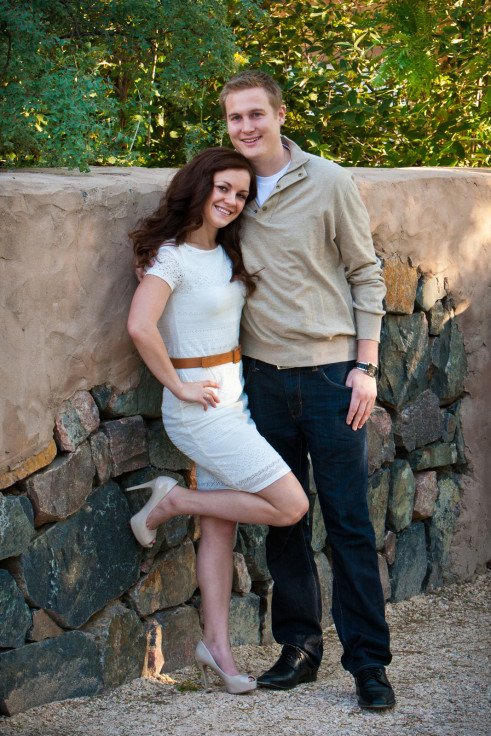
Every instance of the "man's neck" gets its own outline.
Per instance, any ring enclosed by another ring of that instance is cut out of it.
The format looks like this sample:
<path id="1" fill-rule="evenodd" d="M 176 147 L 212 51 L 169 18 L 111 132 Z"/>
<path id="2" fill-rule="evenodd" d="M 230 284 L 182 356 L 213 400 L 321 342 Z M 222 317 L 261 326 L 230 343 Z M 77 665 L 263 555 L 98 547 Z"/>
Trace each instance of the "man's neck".
<path id="1" fill-rule="evenodd" d="M 269 156 L 266 160 L 250 161 L 257 176 L 267 177 L 272 176 L 280 171 L 289 163 L 291 156 L 289 149 L 283 146 L 280 140 L 279 149 L 274 154 Z"/>

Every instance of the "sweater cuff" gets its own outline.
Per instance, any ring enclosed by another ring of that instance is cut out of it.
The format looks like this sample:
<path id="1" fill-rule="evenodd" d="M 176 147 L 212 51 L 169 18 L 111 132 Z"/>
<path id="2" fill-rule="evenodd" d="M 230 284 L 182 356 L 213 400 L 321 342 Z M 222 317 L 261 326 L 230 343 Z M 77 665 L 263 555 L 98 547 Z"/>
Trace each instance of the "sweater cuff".
<path id="1" fill-rule="evenodd" d="M 357 333 L 356 335 L 357 339 L 368 339 L 380 342 L 380 338 L 382 315 L 375 314 L 355 309 L 355 320 Z"/>

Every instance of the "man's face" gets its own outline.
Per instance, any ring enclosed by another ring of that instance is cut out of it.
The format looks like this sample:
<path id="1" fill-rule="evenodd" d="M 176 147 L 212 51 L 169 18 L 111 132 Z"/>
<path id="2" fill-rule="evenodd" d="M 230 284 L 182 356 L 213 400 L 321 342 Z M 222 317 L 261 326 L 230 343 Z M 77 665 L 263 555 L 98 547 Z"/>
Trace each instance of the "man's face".
<path id="1" fill-rule="evenodd" d="M 226 99 L 226 120 L 229 137 L 234 148 L 254 163 L 262 163 L 278 155 L 282 145 L 280 137 L 281 127 L 285 119 L 285 109 L 284 104 L 277 110 L 272 107 L 266 91 L 261 87 L 231 92 Z"/>

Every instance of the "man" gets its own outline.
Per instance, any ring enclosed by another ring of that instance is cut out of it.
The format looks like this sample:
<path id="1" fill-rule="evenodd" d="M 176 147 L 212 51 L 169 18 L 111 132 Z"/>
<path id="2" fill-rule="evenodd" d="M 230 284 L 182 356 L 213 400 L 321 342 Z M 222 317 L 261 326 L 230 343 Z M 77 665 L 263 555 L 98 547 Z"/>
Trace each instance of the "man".
<path id="1" fill-rule="evenodd" d="M 311 459 L 318 496 L 332 552 L 333 582 L 332 614 L 343 649 L 342 665 L 354 676 L 359 705 L 370 709 L 394 706 L 394 694 L 383 667 L 392 661 L 373 532 L 367 509 L 367 450 L 365 425 L 375 402 L 379 339 L 385 289 L 371 239 L 368 216 L 352 177 L 344 168 L 303 151 L 280 133 L 286 114 L 278 84 L 266 74 L 252 70 L 237 75 L 224 86 L 220 99 L 232 145 L 250 160 L 258 177 L 258 199 L 243 210 L 242 253 L 248 272 L 261 272 L 257 290 L 248 302 L 243 315 L 241 340 L 244 357 L 245 386 L 253 419 L 262 434 L 285 459 L 308 493 L 308 453 Z M 267 539 L 267 560 L 273 579 L 272 625 L 274 637 L 283 647 L 280 659 L 257 682 L 264 687 L 284 689 L 315 680 L 322 653 L 320 588 L 306 518 L 294 527 L 270 529 Z"/>

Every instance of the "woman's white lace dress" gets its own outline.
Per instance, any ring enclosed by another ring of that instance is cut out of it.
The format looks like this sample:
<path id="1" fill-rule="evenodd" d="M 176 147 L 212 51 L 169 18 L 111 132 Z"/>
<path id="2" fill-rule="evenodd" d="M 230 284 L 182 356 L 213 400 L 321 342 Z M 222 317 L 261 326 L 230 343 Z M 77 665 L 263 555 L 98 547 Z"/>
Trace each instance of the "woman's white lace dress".
<path id="1" fill-rule="evenodd" d="M 163 392 L 162 413 L 164 426 L 172 442 L 196 463 L 198 489 L 205 490 L 228 488 L 256 492 L 288 473 L 289 468 L 279 455 L 258 432 L 249 412 L 243 388 L 242 362 L 207 368 L 177 369 L 182 381 L 214 380 L 221 385 L 217 391 L 220 401 L 216 408 L 210 407 L 205 412 L 201 404 L 181 401 L 165 387 Z M 199 357 L 231 351 L 238 344 L 240 319 L 245 299 L 245 288 L 240 281 L 231 282 L 231 262 L 220 245 L 208 252 L 183 243 L 179 246 L 161 245 L 154 265 L 147 269 L 147 273 L 160 277 L 168 283 L 172 291 L 158 326 L 170 357 L 175 358 Z"/>

